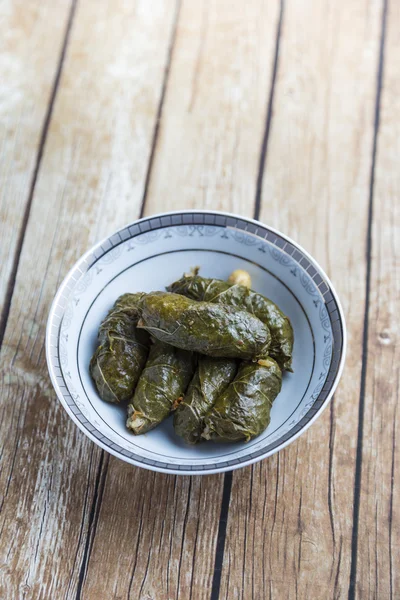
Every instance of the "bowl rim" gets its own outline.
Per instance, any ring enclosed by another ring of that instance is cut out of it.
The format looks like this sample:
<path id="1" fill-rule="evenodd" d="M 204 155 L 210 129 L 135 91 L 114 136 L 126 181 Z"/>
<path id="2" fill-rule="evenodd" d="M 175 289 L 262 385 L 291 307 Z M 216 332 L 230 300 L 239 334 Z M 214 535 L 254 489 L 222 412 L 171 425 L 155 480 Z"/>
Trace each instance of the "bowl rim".
<path id="1" fill-rule="evenodd" d="M 343 372 L 347 349 L 347 329 L 343 310 L 337 293 L 331 281 L 317 261 L 299 244 L 278 230 L 257 220 L 230 212 L 204 209 L 184 209 L 172 211 L 162 212 L 139 218 L 116 230 L 88 249 L 73 265 L 66 274 L 55 295 L 50 308 L 46 326 L 45 344 L 47 365 L 51 381 L 58 399 L 71 419 L 87 437 L 104 450 L 122 460 L 135 466 L 158 472 L 179 475 L 208 475 L 231 471 L 251 465 L 264 459 L 280 451 L 300 437 L 316 420 L 330 403 L 335 392 Z M 270 232 L 283 239 L 304 255 L 329 287 L 329 291 L 335 301 L 341 327 L 342 341 L 341 353 L 337 370 L 329 392 L 319 408 L 300 429 L 289 438 L 270 450 L 256 457 L 252 457 L 237 464 L 203 470 L 190 469 L 192 470 L 166 468 L 141 462 L 126 456 L 104 443 L 96 437 L 82 424 L 68 405 L 58 383 L 53 362 L 51 338 L 51 330 L 54 325 L 54 319 L 61 317 L 56 312 L 61 298 L 72 279 L 75 284 L 76 279 L 72 276 L 78 272 L 78 279 L 92 266 L 86 260 L 96 254 L 112 238 L 125 230 L 151 219 L 160 219 L 171 216 L 185 214 L 205 214 L 234 219 L 265 228 Z M 87 266 L 85 270 L 80 269 L 83 265 Z"/>

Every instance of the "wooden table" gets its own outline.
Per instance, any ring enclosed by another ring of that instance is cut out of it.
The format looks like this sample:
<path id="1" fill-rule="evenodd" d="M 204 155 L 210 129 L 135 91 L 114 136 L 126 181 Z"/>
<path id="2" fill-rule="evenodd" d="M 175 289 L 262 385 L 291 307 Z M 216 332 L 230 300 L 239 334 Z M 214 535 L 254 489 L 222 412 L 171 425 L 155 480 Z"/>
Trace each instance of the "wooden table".
<path id="1" fill-rule="evenodd" d="M 167 600 L 178 599 L 400 599 L 400 475 L 398 391 L 399 387 L 400 36 L 400 3 L 395 0 L 268 0 L 140 0 L 134 1 L 56 0 L 5 0 L 0 6 L 0 171 L 1 349 L 0 596 L 1 600 L 116 599 Z M 74 261 L 96 241 L 140 215 L 180 208 L 222 209 L 258 218 L 290 235 L 316 257 L 332 279 L 344 304 L 349 336 L 348 357 L 343 378 L 330 408 L 301 438 L 268 460 L 224 476 L 174 477 L 133 468 L 100 450 L 77 429 L 56 399 L 47 372 L 44 348 L 46 318 L 56 289 Z"/>

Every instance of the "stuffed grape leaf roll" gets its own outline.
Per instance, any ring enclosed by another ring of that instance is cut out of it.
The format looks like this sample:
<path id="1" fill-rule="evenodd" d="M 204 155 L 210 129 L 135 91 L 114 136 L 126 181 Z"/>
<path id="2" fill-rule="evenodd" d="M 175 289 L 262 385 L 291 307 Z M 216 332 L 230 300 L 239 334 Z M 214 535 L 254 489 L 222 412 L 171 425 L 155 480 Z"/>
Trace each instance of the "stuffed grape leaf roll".
<path id="1" fill-rule="evenodd" d="M 267 298 L 243 285 L 233 285 L 222 280 L 204 278 L 198 275 L 186 275 L 168 287 L 168 291 L 183 295 L 194 300 L 216 303 L 235 308 L 245 310 L 254 315 L 269 327 L 272 338 L 269 353 L 278 363 L 280 367 L 292 372 L 292 355 L 294 339 L 293 330 L 289 319 L 279 308 L 276 304 Z"/>
<path id="2" fill-rule="evenodd" d="M 136 293 L 126 293 L 118 297 L 116 301 L 114 307 L 114 311 L 119 309 L 129 314 L 137 321 L 140 315 L 139 307 L 139 303 L 142 298 L 146 295 L 144 292 L 140 292 Z"/>
<path id="3" fill-rule="evenodd" d="M 227 442 L 248 441 L 254 438 L 264 431 L 270 422 L 270 413 L 273 402 L 281 389 L 282 373 L 277 363 L 271 358 L 262 361 L 264 365 L 242 362 L 235 378 L 225 391 L 219 397 L 214 405 L 205 417 L 205 428 L 202 435 L 206 439 Z"/>
<path id="4" fill-rule="evenodd" d="M 145 295 L 140 301 L 141 317 L 138 326 L 148 330 L 155 338 L 180 348 L 215 357 L 237 358 L 256 360 L 267 356 L 271 338 L 268 327 L 255 316 L 244 310 L 236 310 L 223 305 L 206 302 L 198 302 L 181 295 L 164 292 L 156 292 Z"/>
<path id="5" fill-rule="evenodd" d="M 204 417 L 214 404 L 217 399 L 234 378 L 237 371 L 238 362 L 233 359 L 217 358 L 213 358 L 205 356 L 200 356 L 198 362 L 198 366 L 187 391 L 183 399 L 179 404 L 174 414 L 174 426 L 175 432 L 185 440 L 188 444 L 194 444 L 202 440 L 201 435 L 204 429 Z"/>
<path id="6" fill-rule="evenodd" d="M 128 417 L 126 425 L 136 435 L 144 433 L 154 428 L 168 416 L 175 404 L 179 403 L 185 392 L 193 375 L 195 364 L 195 357 L 192 353 L 156 340 L 151 346 L 148 358 L 140 377 L 131 403 L 128 407 Z"/>
<path id="7" fill-rule="evenodd" d="M 149 336 L 147 332 L 136 327 L 139 317 L 138 303 L 144 294 L 126 294 L 118 299 L 100 326 L 99 331 L 99 344 L 90 362 L 90 372 L 100 396 L 103 400 L 114 403 L 119 403 L 132 398 L 136 384 L 148 356 Z"/>

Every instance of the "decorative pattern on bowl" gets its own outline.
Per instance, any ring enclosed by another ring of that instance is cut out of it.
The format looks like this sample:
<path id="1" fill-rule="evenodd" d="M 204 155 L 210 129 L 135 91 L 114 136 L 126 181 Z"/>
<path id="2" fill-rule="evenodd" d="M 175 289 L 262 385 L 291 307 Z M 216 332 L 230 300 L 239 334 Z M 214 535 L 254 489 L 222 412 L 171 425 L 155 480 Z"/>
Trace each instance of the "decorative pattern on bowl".
<path id="1" fill-rule="evenodd" d="M 345 325 L 339 302 L 329 281 L 318 265 L 296 244 L 281 234 L 259 223 L 224 213 L 192 211 L 166 214 L 140 220 L 117 232 L 81 258 L 66 277 L 55 298 L 48 321 L 46 347 L 49 370 L 57 395 L 75 423 L 93 440 L 108 451 L 131 463 L 164 472 L 201 473 L 219 472 L 252 463 L 281 449 L 306 429 L 327 404 L 337 384 L 344 361 Z M 98 325 L 118 295 L 127 291 L 161 289 L 195 265 L 200 265 L 202 275 L 225 278 L 233 268 L 241 266 L 251 271 L 255 289 L 271 297 L 292 319 L 295 336 L 294 359 L 294 374 L 285 374 L 283 388 L 273 406 L 271 424 L 260 437 L 247 444 L 204 444 L 189 449 L 174 437 L 170 420 L 145 436 L 134 437 L 125 428 L 124 408 L 105 404 L 98 396 L 88 373 L 88 363 L 95 346 Z"/>

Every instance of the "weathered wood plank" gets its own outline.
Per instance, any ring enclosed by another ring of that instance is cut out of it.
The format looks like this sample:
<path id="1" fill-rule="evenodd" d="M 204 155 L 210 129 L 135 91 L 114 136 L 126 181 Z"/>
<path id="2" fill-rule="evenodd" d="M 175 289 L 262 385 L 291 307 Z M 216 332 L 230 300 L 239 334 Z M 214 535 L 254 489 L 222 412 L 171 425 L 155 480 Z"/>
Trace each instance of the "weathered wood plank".
<path id="1" fill-rule="evenodd" d="M 139 214 L 144 193 L 146 213 L 175 208 L 219 208 L 252 215 L 273 62 L 279 2 L 183 1 L 152 167 L 146 191 L 147 172 L 174 24 L 175 1 L 94 3 L 88 0 L 78 5 L 32 205 L 1 356 L 0 457 L 0 597 L 36 598 L 210 598 L 224 476 L 197 478 L 163 476 L 132 468 L 100 451 L 75 428 L 56 401 L 46 374 L 43 341 L 46 316 L 53 293 L 69 266 L 91 243 Z M 272 459 L 234 474 L 221 585 L 221 598 L 342 598 L 348 595 L 350 569 L 354 479 L 360 386 L 366 271 L 365 255 L 377 61 L 383 0 L 332 3 L 286 0 L 277 80 L 261 198 L 261 219 L 291 234 L 316 256 L 331 276 L 343 300 L 349 329 L 349 352 L 344 378 L 329 411 L 296 443 Z M 393 450 L 399 422 L 394 399 L 398 396 L 396 326 L 398 235 L 397 121 L 399 117 L 397 65 L 399 9 L 390 3 L 387 59 L 375 188 L 367 379 L 364 419 L 356 597 L 365 598 L 397 597 L 400 585 L 396 566 L 399 545 L 398 452 Z M 33 68 L 15 79 L 18 94 L 6 94 L 6 104 L 15 99 L 3 142 L 2 193 L 5 223 L 6 278 L 0 282 L 0 305 L 19 243 L 9 235 L 23 223 L 14 206 L 25 206 L 46 106 L 69 5 L 25 5 L 7 20 L 6 54 Z M 31 87 L 36 89 L 26 114 L 21 109 Z M 49 16 L 51 31 L 45 28 L 43 15 Z M 21 127 L 13 118 L 21 110 Z"/>
<path id="2" fill-rule="evenodd" d="M 345 598 L 348 594 L 352 545 L 353 496 L 360 386 L 366 267 L 365 254 L 377 70 L 382 2 L 349 1 L 344 11 L 341 3 L 320 4 L 306 0 L 301 3 L 289 0 L 285 5 L 271 130 L 267 152 L 262 193 L 261 219 L 295 238 L 318 259 L 331 277 L 343 301 L 349 332 L 349 352 L 344 376 L 330 408 L 306 434 L 277 456 L 234 474 L 221 588 L 221 598 Z"/>
<path id="3" fill-rule="evenodd" d="M 400 81 L 398 68 L 400 52 L 400 5 L 389 1 L 383 69 L 383 82 L 373 197 L 370 294 L 367 357 L 367 371 L 362 439 L 362 464 L 359 506 L 355 597 L 361 600 L 400 597 L 400 575 L 398 567 L 400 555 L 400 480 L 399 476 L 400 462 L 400 413 L 398 405 L 400 391 L 398 367 L 400 360 L 400 325 L 398 321 L 400 289 L 400 177 L 399 173 L 400 141 Z"/>
<path id="4" fill-rule="evenodd" d="M 25 213 L 29 204 L 32 184 L 35 177 L 36 164 L 40 150 L 42 132 L 46 122 L 46 115 L 56 77 L 70 10 L 71 2 L 46 0 L 42 2 L 13 2 L 9 0 L 0 4 L 0 21 L 2 33 L 0 37 L 0 248 L 0 340 L 3 334 L 15 271 L 15 265 L 19 255 Z"/>
<path id="5" fill-rule="evenodd" d="M 1 435 L 2 445 L 0 483 L 1 491 L 0 596 L 6 598 L 75 598 L 80 596 L 106 484 L 109 458 L 79 432 L 57 401 L 48 379 L 44 353 L 44 333 L 49 306 L 60 280 L 74 260 L 96 240 L 139 214 L 174 20 L 174 2 L 158 0 L 150 4 L 144 0 L 133 4 L 120 1 L 111 3 L 83 2 L 78 5 L 35 190 L 1 354 Z M 45 40 L 45 47 L 50 54 L 49 41 Z M 51 24 L 54 29 L 57 19 L 54 15 Z M 135 472 L 126 465 L 126 473 Z"/>
<path id="6" fill-rule="evenodd" d="M 110 466 L 96 536 L 81 598 L 96 598 L 107 592 L 107 597 L 126 598 L 155 598 L 162 600 L 173 598 L 209 598 L 214 564 L 214 539 L 219 513 L 221 494 L 221 477 L 178 477 L 147 473 L 139 470 L 135 473 L 112 460 Z"/>
<path id="7" fill-rule="evenodd" d="M 187 1 L 182 4 L 152 169 L 145 206 L 145 214 L 191 206 L 202 208 L 210 206 L 240 211 L 249 215 L 253 214 L 259 150 L 263 134 L 273 59 L 278 2 L 265 4 L 256 0 L 247 3 L 205 2 L 195 3 Z M 116 597 L 169 599 L 174 598 L 209 599 L 211 591 L 224 476 L 175 478 L 158 475 L 132 474 L 121 462 L 111 459 L 97 530 L 82 593 L 84 599 L 98 598 L 100 593 Z M 126 520 L 116 513 L 120 505 L 131 506 L 130 513 L 134 514 L 133 526 L 127 527 Z M 236 152 L 238 163 L 231 166 Z M 243 9 L 247 20 L 243 21 Z"/>
<path id="8" fill-rule="evenodd" d="M 162 208 L 203 208 L 222 209 L 253 216 L 260 146 L 262 139 L 273 63 L 276 25 L 279 9 L 278 0 L 266 3 L 256 0 L 244 3 L 237 0 L 206 0 L 196 3 L 185 1 L 182 7 L 182 24 L 180 28 L 166 96 L 158 143 L 146 206 L 147 214 L 158 211 Z"/>

